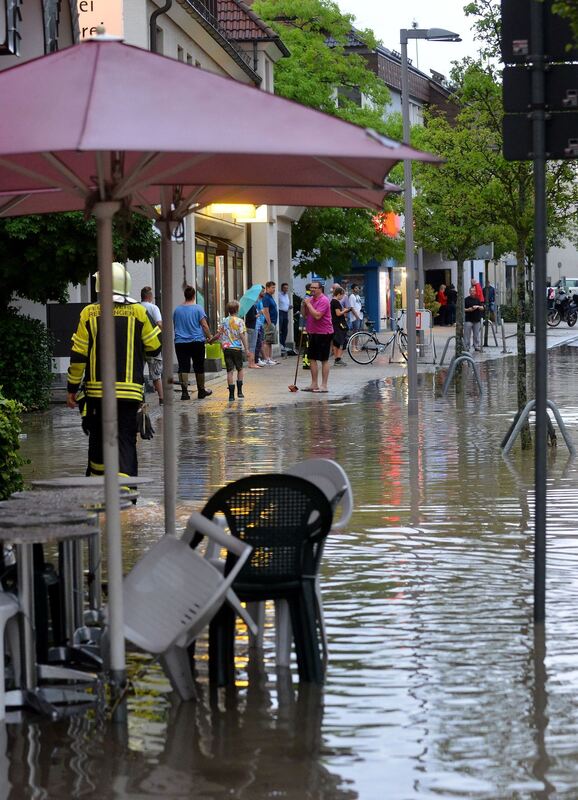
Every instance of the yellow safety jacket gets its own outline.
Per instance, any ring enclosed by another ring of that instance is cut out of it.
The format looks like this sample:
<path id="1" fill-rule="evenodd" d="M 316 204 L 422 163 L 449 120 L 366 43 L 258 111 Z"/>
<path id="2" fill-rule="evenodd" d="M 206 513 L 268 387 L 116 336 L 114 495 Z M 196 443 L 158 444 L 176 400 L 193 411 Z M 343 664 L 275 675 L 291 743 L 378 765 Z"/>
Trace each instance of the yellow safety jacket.
<path id="1" fill-rule="evenodd" d="M 139 401 L 143 401 L 143 389 L 145 356 L 156 356 L 161 350 L 160 329 L 153 325 L 144 307 L 139 302 L 114 305 L 115 340 L 116 344 L 116 398 L 121 399 Z M 82 382 L 86 396 L 90 398 L 103 398 L 100 364 L 99 330 L 100 316 L 100 303 L 87 305 L 81 312 L 78 328 L 72 339 L 71 357 L 68 375 L 67 392 L 76 393 Z"/>

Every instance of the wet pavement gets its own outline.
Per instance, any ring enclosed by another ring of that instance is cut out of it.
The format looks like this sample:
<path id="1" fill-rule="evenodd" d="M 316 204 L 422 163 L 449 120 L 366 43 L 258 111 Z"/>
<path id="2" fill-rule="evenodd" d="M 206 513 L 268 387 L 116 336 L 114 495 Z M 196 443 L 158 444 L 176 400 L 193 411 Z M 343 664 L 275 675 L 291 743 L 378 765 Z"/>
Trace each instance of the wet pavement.
<path id="1" fill-rule="evenodd" d="M 386 365 L 368 366 L 356 385 L 336 390 L 328 396 L 289 396 L 289 405 L 275 399 L 292 371 L 287 363 L 255 376 L 266 389 L 228 407 L 225 386 L 218 387 L 213 400 L 178 405 L 179 523 L 220 485 L 252 472 L 278 471 L 306 457 L 336 458 L 346 469 L 353 485 L 356 509 L 348 532 L 330 537 L 324 555 L 322 581 L 330 647 L 327 681 L 323 690 L 297 685 L 295 675 L 275 671 L 272 629 L 267 632 L 263 663 L 239 643 L 236 692 L 211 696 L 207 687 L 206 642 L 200 641 L 197 660 L 198 702 L 178 704 L 160 670 L 147 656 L 130 657 L 136 692 L 131 697 L 127 731 L 93 715 L 54 722 L 33 720 L 4 727 L 2 797 L 147 798 L 319 798 L 325 800 L 408 800 L 412 798 L 578 798 L 578 645 L 575 621 L 578 615 L 577 465 L 569 461 L 562 440 L 550 455 L 546 637 L 532 628 L 533 459 L 516 447 L 507 461 L 499 453 L 499 443 L 515 411 L 515 359 L 479 360 L 483 396 L 468 379 L 463 397 L 440 398 L 443 372 L 420 374 L 420 414 L 417 428 L 408 432 L 405 379 L 388 377 Z M 31 459 L 27 477 L 82 474 L 87 446 L 75 414 L 59 406 L 25 419 L 23 453 Z M 162 533 L 162 421 L 155 407 L 156 438 L 139 444 L 140 471 L 159 480 L 143 488 L 137 508 L 122 513 L 126 568 Z M 550 352 L 550 398 L 557 403 L 576 445 L 578 348 L 565 345 Z"/>

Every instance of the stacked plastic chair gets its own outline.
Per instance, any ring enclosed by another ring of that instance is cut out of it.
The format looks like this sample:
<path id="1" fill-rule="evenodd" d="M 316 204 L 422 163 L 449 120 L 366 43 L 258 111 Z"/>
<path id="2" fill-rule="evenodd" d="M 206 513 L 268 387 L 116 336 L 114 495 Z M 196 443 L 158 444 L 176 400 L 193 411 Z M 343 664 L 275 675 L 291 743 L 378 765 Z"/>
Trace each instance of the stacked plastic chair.
<path id="1" fill-rule="evenodd" d="M 295 644 L 300 681 L 323 683 L 324 671 L 317 623 L 316 580 L 323 542 L 331 527 L 332 517 L 331 505 L 323 492 L 307 480 L 286 474 L 266 474 L 247 477 L 223 487 L 209 500 L 202 512 L 204 516 L 211 519 L 222 513 L 230 533 L 253 548 L 251 557 L 236 576 L 231 588 L 240 602 L 259 602 L 271 600 L 287 600 Z M 211 679 L 220 686 L 234 683 L 235 610 L 228 604 L 222 606 L 210 625 L 209 665 Z M 236 566 L 234 556 L 228 556 L 225 569 L 226 576 Z M 199 537 L 194 537 L 191 546 L 195 546 Z"/>

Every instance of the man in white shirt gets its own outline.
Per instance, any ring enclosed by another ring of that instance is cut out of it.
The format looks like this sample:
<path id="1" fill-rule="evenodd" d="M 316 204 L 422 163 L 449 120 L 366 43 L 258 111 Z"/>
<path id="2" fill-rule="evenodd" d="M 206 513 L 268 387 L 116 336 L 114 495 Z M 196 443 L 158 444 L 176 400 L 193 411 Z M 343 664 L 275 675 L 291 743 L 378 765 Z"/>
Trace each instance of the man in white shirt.
<path id="1" fill-rule="evenodd" d="M 154 357 L 146 357 L 150 376 L 153 386 L 159 397 L 159 405 L 163 405 L 162 368 L 162 354 L 160 353 Z M 157 305 L 153 303 L 153 292 L 151 287 L 145 286 L 141 291 L 141 303 L 147 311 L 153 325 L 157 325 L 159 329 L 162 329 L 162 318 L 160 310 Z"/>
<path id="2" fill-rule="evenodd" d="M 349 296 L 349 307 L 353 317 L 350 321 L 351 328 L 353 332 L 361 331 L 363 316 L 361 298 L 359 294 L 359 287 L 357 284 L 353 284 L 351 288 L 351 292 Z"/>
<path id="3" fill-rule="evenodd" d="M 287 283 L 282 283 L 278 298 L 279 320 L 279 330 L 281 349 L 282 352 L 286 352 L 286 340 L 288 332 L 289 318 L 289 312 L 292 307 L 291 300 L 289 293 L 289 287 Z"/>

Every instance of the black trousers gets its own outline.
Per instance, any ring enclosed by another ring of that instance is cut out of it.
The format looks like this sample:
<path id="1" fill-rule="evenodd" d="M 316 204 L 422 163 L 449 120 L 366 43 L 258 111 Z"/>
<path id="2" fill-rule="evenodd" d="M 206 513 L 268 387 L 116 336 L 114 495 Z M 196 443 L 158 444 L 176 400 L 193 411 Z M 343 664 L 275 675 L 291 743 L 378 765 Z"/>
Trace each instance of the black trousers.
<path id="1" fill-rule="evenodd" d="M 140 405 L 139 401 L 125 400 L 117 400 L 119 460 L 119 474 L 138 476 L 138 465 L 136 445 L 137 431 L 137 412 Z M 89 432 L 89 443 L 87 476 L 104 475 L 104 470 L 102 440 L 102 403 L 101 399 L 87 398 L 87 405 L 86 426 Z"/>
<path id="2" fill-rule="evenodd" d="M 175 349 L 180 373 L 190 373 L 191 360 L 193 367 L 194 374 L 204 374 L 205 370 L 205 341 L 191 341 L 193 342 L 175 343 Z"/>
<path id="3" fill-rule="evenodd" d="M 288 332 L 288 312 L 284 311 L 279 311 L 279 329 L 280 343 L 283 348 L 285 347 L 286 340 Z"/>

